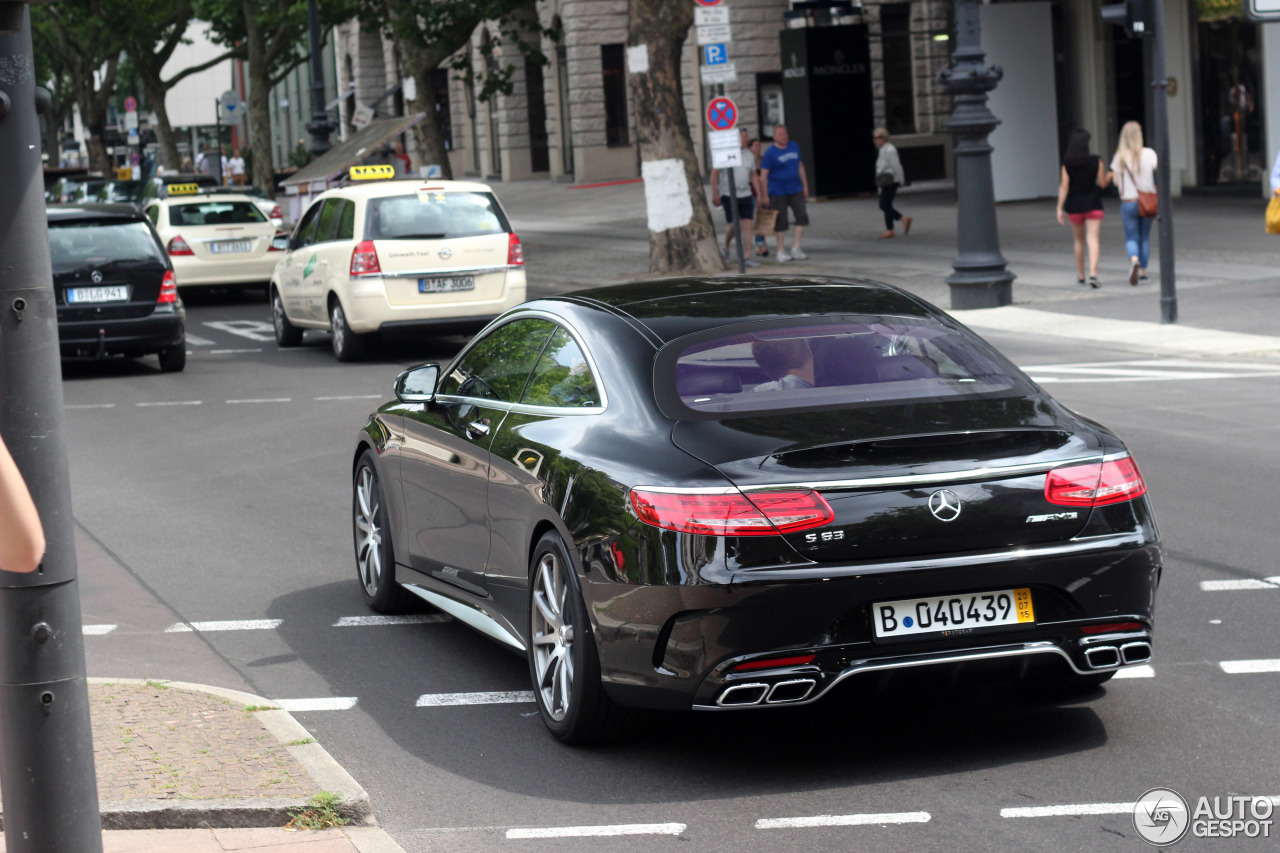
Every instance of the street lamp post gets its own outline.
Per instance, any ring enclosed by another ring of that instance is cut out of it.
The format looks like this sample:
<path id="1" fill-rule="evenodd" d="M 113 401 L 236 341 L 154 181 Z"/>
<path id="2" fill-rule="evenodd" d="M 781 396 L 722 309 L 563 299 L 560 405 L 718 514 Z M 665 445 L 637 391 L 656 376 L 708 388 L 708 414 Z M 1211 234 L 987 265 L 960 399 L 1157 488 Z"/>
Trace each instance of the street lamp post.
<path id="1" fill-rule="evenodd" d="M 37 115 L 50 107 L 49 93 L 36 87 L 29 11 L 25 2 L 0 2 L 0 160 L 6 171 L 0 183 L 0 431 L 28 485 L 44 529 L 47 549 L 39 569 L 28 574 L 0 572 L 0 785 L 3 789 L 4 837 L 9 851 L 102 851 L 102 844 L 75 557 L 75 536 L 63 410 L 57 320 L 42 181 L 41 144 Z"/>
<path id="2" fill-rule="evenodd" d="M 329 136 L 334 128 L 328 117 L 325 107 L 325 92 L 320 29 L 318 18 L 317 0 L 308 0 L 308 14 L 312 100 L 312 118 L 306 128 L 312 136 L 311 152 L 314 158 L 318 158 L 332 147 Z"/>
<path id="3" fill-rule="evenodd" d="M 955 0 L 957 47 L 953 55 L 953 65 L 939 72 L 939 79 L 954 97 L 954 112 L 945 126 L 955 135 L 956 183 L 958 202 L 958 255 L 953 265 L 954 273 L 946 279 L 951 291 L 951 308 L 956 309 L 997 307 L 1012 303 L 1012 285 L 1015 275 L 1006 269 L 1006 262 L 1000 252 L 995 207 L 989 134 L 1000 123 L 987 106 L 987 93 L 994 88 L 1002 77 L 1002 68 L 984 65 L 985 52 L 982 47 L 978 0 Z"/>

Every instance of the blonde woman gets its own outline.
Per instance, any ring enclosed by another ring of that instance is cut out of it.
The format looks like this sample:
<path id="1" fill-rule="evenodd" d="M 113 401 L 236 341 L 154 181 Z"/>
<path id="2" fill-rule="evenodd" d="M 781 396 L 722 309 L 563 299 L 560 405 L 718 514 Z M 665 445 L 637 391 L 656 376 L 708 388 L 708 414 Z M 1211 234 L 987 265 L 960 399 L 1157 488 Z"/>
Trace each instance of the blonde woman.
<path id="1" fill-rule="evenodd" d="M 1113 180 L 1117 183 L 1121 200 L 1121 215 L 1126 237 L 1126 248 L 1131 264 L 1129 283 L 1136 286 L 1141 280 L 1146 280 L 1150 249 L 1150 234 L 1152 218 L 1139 216 L 1138 192 L 1155 193 L 1156 189 L 1154 177 L 1158 162 L 1156 151 L 1144 146 L 1141 126 L 1136 121 L 1129 121 L 1122 128 L 1117 149 L 1110 166 Z"/>

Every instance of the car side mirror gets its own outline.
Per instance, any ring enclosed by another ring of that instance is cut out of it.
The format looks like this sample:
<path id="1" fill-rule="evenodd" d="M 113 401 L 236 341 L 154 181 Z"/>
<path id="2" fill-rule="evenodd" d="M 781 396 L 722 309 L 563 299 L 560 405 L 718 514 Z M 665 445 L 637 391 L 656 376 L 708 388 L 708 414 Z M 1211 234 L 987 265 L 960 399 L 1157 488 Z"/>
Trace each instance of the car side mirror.
<path id="1" fill-rule="evenodd" d="M 290 238 L 286 235 L 278 235 L 272 240 L 271 249 L 279 251 L 290 250 Z"/>
<path id="2" fill-rule="evenodd" d="M 438 364 L 430 363 L 410 368 L 399 374 L 394 385 L 395 393 L 398 400 L 405 403 L 427 403 L 433 400 L 440 369 Z"/>

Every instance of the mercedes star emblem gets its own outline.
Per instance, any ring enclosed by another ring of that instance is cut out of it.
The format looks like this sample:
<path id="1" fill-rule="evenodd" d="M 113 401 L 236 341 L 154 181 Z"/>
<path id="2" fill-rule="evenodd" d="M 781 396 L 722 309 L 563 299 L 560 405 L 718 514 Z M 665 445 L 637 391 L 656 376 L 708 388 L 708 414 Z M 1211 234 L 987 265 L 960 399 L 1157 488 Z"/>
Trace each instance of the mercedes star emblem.
<path id="1" fill-rule="evenodd" d="M 438 256 L 443 260 L 448 260 L 452 255 L 452 251 L 448 246 L 442 247 L 438 250 Z"/>
<path id="2" fill-rule="evenodd" d="M 961 514 L 962 502 L 955 493 L 949 490 L 944 489 L 935 492 L 930 495 L 928 503 L 931 513 L 942 522 L 949 522 L 955 520 Z"/>
<path id="3" fill-rule="evenodd" d="M 94 270 L 91 274 L 91 279 L 94 284 L 101 283 L 103 279 L 102 273 L 98 270 Z"/>

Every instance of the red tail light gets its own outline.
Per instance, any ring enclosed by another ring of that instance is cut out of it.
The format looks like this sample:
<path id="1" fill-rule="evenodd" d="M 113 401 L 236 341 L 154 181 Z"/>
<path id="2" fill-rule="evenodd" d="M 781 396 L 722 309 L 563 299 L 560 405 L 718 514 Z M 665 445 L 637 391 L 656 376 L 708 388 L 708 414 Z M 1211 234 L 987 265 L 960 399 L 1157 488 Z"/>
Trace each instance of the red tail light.
<path id="1" fill-rule="evenodd" d="M 169 269 L 164 275 L 158 298 L 157 299 L 157 304 L 165 304 L 176 303 L 178 300 L 178 294 L 174 272 Z"/>
<path id="2" fill-rule="evenodd" d="M 1143 630 L 1143 626 L 1139 623 L 1135 622 L 1123 622 L 1110 624 L 1087 626 L 1081 628 L 1082 634 L 1089 634 L 1108 633 Z"/>
<path id="3" fill-rule="evenodd" d="M 171 239 L 168 245 L 167 249 L 169 256 L 191 256 L 195 254 L 184 239 L 179 234 Z"/>
<path id="4" fill-rule="evenodd" d="M 746 661 L 733 667 L 733 671 L 758 670 L 810 664 L 817 656 L 813 654 L 803 655 Z"/>
<path id="5" fill-rule="evenodd" d="M 1050 471 L 1046 478 L 1045 497 L 1048 502 L 1059 505 L 1091 507 L 1123 502 L 1137 498 L 1146 492 L 1145 483 L 1132 457 L 1126 455 L 1120 458 L 1099 463 L 1060 468 Z"/>
<path id="6" fill-rule="evenodd" d="M 374 242 L 366 240 L 358 244 L 353 251 L 350 264 L 350 276 L 360 275 L 380 274 L 381 270 Z"/>
<path id="7" fill-rule="evenodd" d="M 789 533 L 826 525 L 834 519 L 834 513 L 820 494 L 811 490 L 795 490 L 761 493 L 749 497 L 737 491 L 724 494 L 690 494 L 644 489 L 632 489 L 631 502 L 639 518 L 652 526 L 680 532 L 719 536 L 762 536 Z"/>
<path id="8" fill-rule="evenodd" d="M 508 265 L 525 265 L 523 247 L 518 237 L 514 232 L 509 234 L 509 246 Z"/>
<path id="9" fill-rule="evenodd" d="M 278 204 L 272 208 L 269 214 L 269 219 L 283 219 L 283 213 L 281 208 Z"/>

